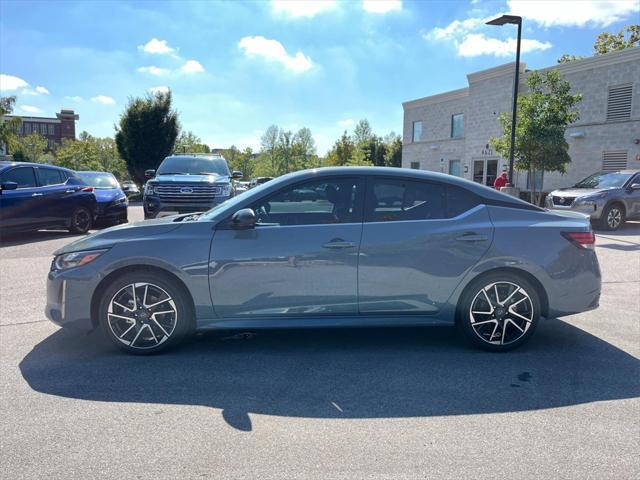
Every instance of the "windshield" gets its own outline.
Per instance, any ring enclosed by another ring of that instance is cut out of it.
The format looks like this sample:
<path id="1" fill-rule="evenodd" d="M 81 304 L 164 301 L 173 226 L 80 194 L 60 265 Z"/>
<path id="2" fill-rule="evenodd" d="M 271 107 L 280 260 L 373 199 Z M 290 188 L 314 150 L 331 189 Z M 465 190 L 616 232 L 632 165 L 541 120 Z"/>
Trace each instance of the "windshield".
<path id="1" fill-rule="evenodd" d="M 590 189 L 613 188 L 621 188 L 627 180 L 631 177 L 631 173 L 612 172 L 610 173 L 596 173 L 582 180 L 575 185 L 574 188 L 586 188 Z"/>
<path id="2" fill-rule="evenodd" d="M 220 210 L 227 207 L 231 208 L 241 202 L 250 197 L 250 196 L 259 195 L 261 191 L 266 189 L 270 187 L 271 185 L 267 183 L 264 183 L 251 189 L 238 194 L 215 206 L 209 210 L 202 214 L 199 220 L 204 221 L 208 221 L 212 219 Z"/>
<path id="3" fill-rule="evenodd" d="M 186 175 L 201 175 L 212 174 L 226 176 L 230 176 L 230 174 L 226 161 L 220 158 L 192 157 L 183 157 L 178 156 L 174 157 L 167 157 L 159 166 L 157 174 L 160 175 L 181 174 Z"/>
<path id="4" fill-rule="evenodd" d="M 110 189 L 119 187 L 118 183 L 116 179 L 111 173 L 101 172 L 81 172 L 76 172 L 76 176 L 83 180 L 87 184 L 97 189 Z"/>

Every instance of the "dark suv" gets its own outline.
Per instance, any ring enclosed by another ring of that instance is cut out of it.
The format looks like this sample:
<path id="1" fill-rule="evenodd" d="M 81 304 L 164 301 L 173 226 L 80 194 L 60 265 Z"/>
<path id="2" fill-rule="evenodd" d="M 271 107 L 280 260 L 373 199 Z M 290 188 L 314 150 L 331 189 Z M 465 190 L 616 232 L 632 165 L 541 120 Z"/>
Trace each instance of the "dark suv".
<path id="1" fill-rule="evenodd" d="M 183 154 L 166 157 L 160 165 L 157 170 L 146 170 L 145 175 L 149 179 L 145 185 L 143 202 L 145 219 L 154 218 L 161 213 L 185 213 L 205 211 L 235 195 L 235 189 L 232 179 L 242 178 L 242 172 L 230 172 L 227 162 L 221 155 L 207 154 Z"/>

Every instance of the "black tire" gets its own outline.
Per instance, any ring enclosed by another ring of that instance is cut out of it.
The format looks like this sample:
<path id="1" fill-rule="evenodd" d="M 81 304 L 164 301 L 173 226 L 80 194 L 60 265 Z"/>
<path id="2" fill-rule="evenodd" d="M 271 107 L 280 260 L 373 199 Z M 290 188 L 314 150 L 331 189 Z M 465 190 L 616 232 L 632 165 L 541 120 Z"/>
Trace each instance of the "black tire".
<path id="1" fill-rule="evenodd" d="M 168 276 L 146 270 L 137 272 L 131 272 L 118 277 L 106 287 L 100 301 L 98 309 L 99 323 L 104 334 L 119 348 L 129 353 L 143 355 L 158 353 L 179 344 L 185 336 L 194 330 L 194 315 L 188 295 L 180 284 Z M 132 304 L 132 285 L 136 285 L 136 302 Z M 165 293 L 171 299 L 162 301 Z M 144 285 L 150 286 L 145 295 Z M 163 317 L 153 317 L 161 312 Z M 145 308 L 155 303 L 155 307 Z M 147 302 L 145 306 L 139 304 Z"/>
<path id="2" fill-rule="evenodd" d="M 155 219 L 157 215 L 158 214 L 155 214 L 147 213 L 145 210 L 144 214 L 144 218 L 145 220 L 150 219 Z"/>
<path id="3" fill-rule="evenodd" d="M 485 350 L 497 352 L 511 350 L 520 346 L 528 341 L 534 333 L 539 322 L 541 309 L 540 295 L 536 288 L 524 277 L 510 272 L 496 272 L 480 276 L 469 284 L 458 302 L 457 317 L 457 326 L 472 344 Z M 495 295 L 494 284 L 498 290 L 502 305 L 495 301 Z M 508 285 L 517 286 L 520 291 L 516 291 Z M 494 314 L 488 314 L 489 310 L 493 310 Z M 473 305 L 476 313 L 472 313 Z M 494 305 L 488 306 L 491 301 Z M 528 322 L 522 319 L 529 318 Z M 514 313 L 520 314 L 518 318 Z"/>
<path id="4" fill-rule="evenodd" d="M 625 222 L 625 212 L 623 207 L 618 203 L 613 203 L 613 204 L 606 206 L 603 211 L 600 219 L 597 223 L 597 227 L 603 230 L 612 231 L 618 230 Z"/>
<path id="5" fill-rule="evenodd" d="M 88 208 L 84 207 L 79 207 L 74 210 L 70 220 L 70 224 L 68 229 L 71 233 L 78 234 L 86 234 L 92 226 L 93 222 L 93 216 L 91 212 Z"/>

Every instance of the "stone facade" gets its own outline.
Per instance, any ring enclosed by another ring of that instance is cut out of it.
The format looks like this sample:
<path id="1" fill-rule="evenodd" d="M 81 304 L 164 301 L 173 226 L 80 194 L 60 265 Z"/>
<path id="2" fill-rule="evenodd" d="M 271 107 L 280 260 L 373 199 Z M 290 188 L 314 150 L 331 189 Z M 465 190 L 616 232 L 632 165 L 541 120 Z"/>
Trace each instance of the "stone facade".
<path id="1" fill-rule="evenodd" d="M 403 152 L 403 166 L 450 173 L 459 167 L 461 177 L 489 184 L 507 166 L 507 160 L 498 157 L 489 145 L 490 138 L 501 136 L 501 128 L 497 120 L 500 112 L 511 112 L 515 63 L 505 65 L 467 75 L 468 87 L 404 103 Z M 583 99 L 579 106 L 580 119 L 567 129 L 566 136 L 572 161 L 566 174 L 545 173 L 543 191 L 572 185 L 582 178 L 602 169 L 604 152 L 626 153 L 626 168 L 640 169 L 640 47 L 588 58 L 554 66 L 572 86 L 572 91 L 582 93 Z M 630 118 L 607 121 L 609 88 L 623 85 L 632 85 Z M 464 135 L 457 139 L 452 138 L 451 124 L 453 114 L 464 113 Z M 528 190 L 527 173 L 514 171 L 514 179 L 519 189 Z M 419 141 L 413 142 L 413 122 L 422 122 L 422 134 Z M 525 91 L 527 73 L 525 65 L 521 63 L 521 91 Z"/>

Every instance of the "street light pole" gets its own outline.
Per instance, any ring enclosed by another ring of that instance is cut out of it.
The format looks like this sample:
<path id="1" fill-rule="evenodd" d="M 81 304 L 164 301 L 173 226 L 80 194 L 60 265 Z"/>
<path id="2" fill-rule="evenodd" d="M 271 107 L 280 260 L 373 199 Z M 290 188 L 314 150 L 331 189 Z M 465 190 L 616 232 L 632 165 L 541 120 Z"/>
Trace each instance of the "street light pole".
<path id="1" fill-rule="evenodd" d="M 521 38 L 522 22 L 522 16 L 504 15 L 485 23 L 488 25 L 494 25 L 501 26 L 505 24 L 516 24 L 518 28 L 517 33 L 516 58 L 513 94 L 512 120 L 509 162 L 509 182 L 511 186 L 514 186 L 513 177 L 515 145 L 517 114 L 517 103 L 519 82 Z"/>

